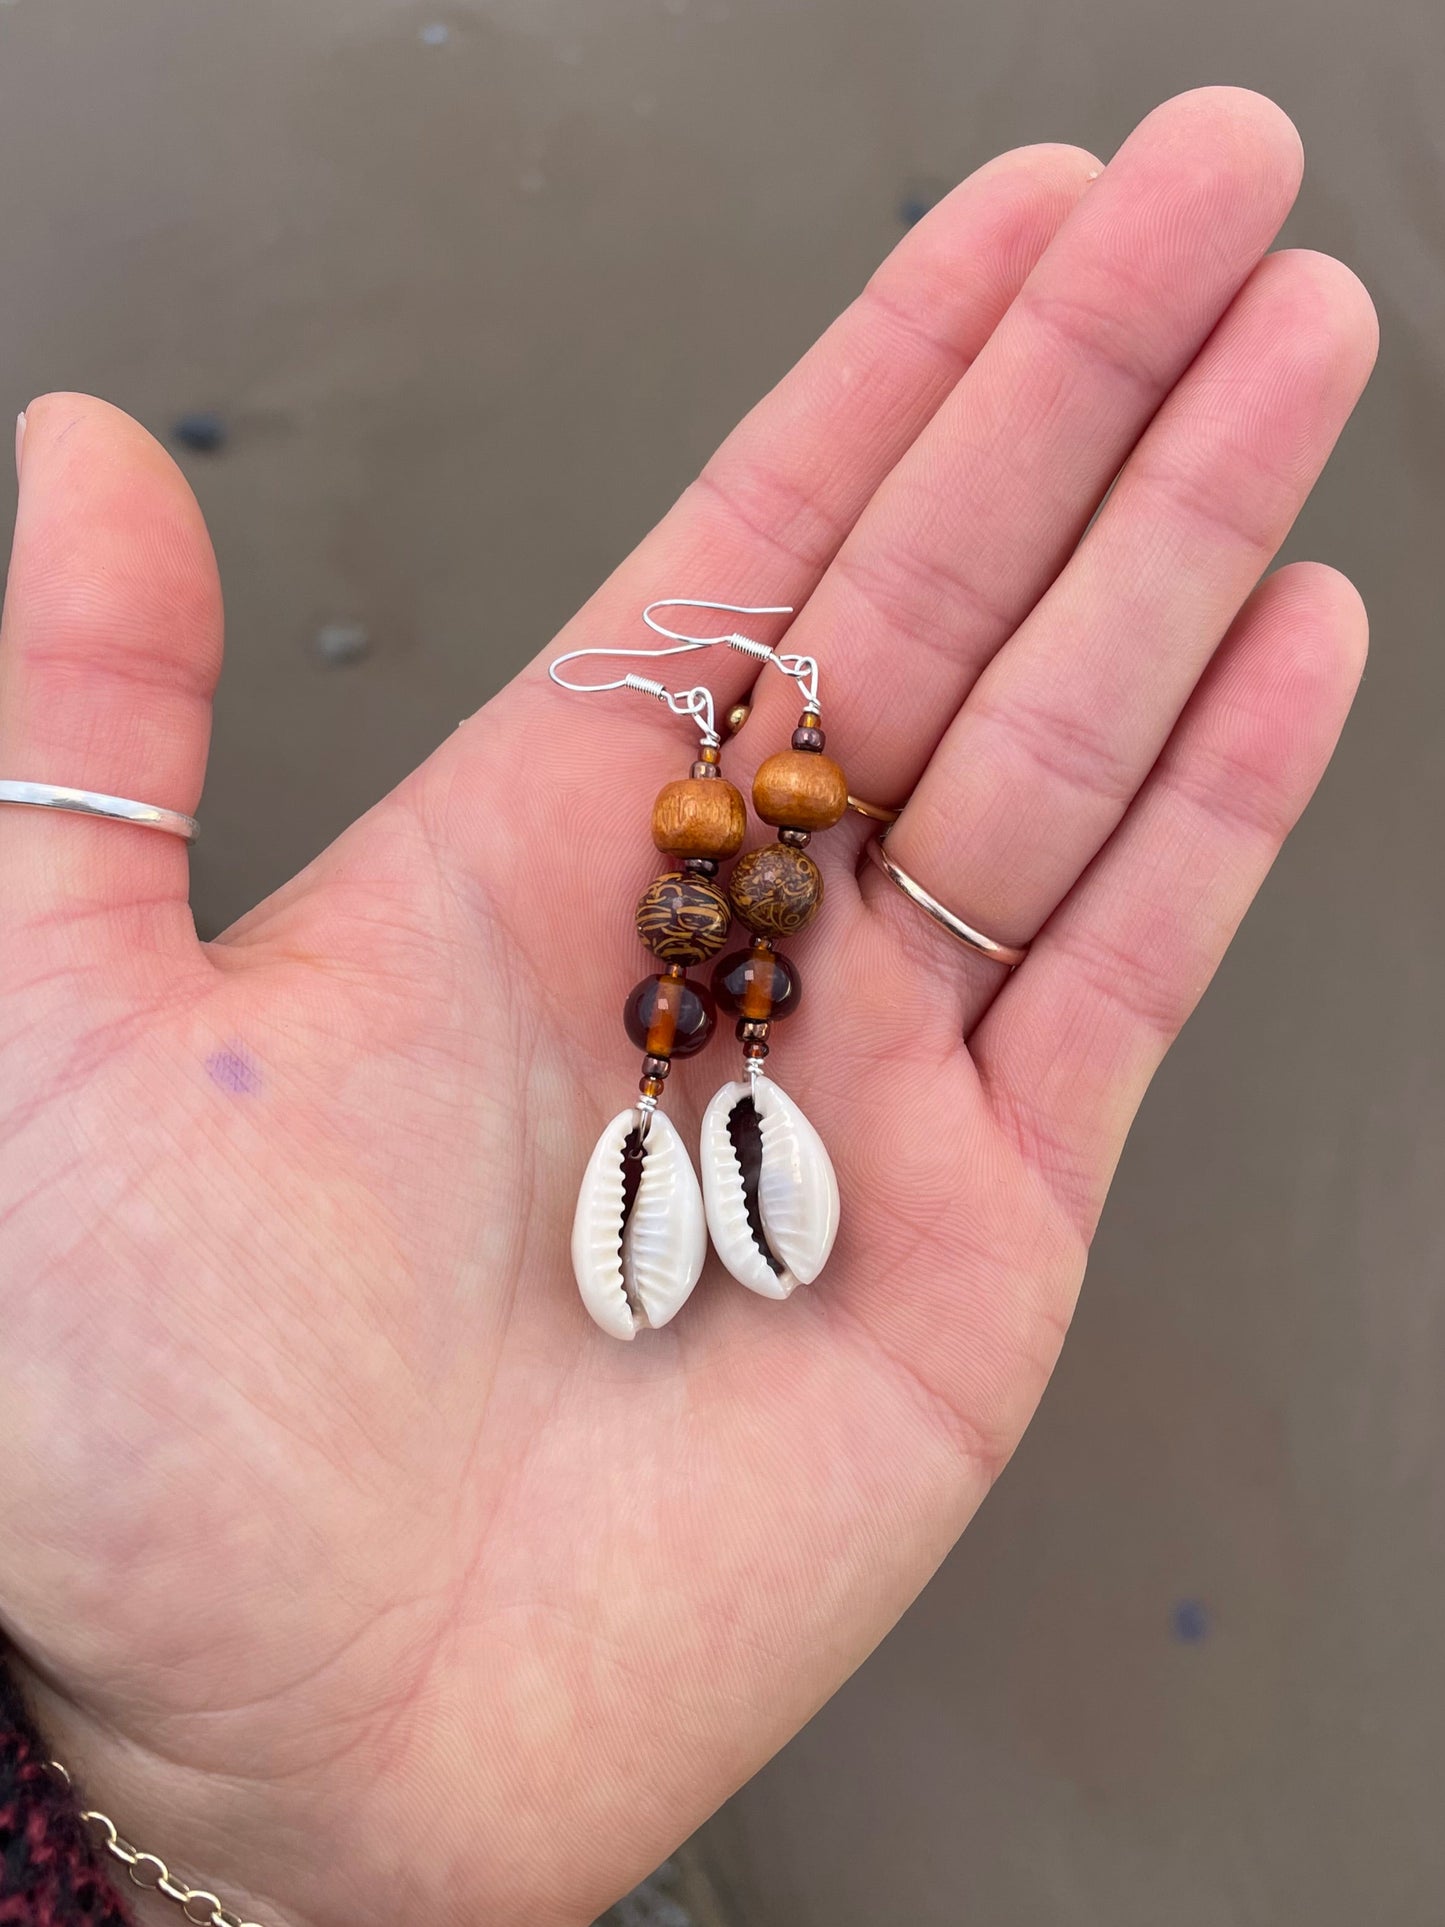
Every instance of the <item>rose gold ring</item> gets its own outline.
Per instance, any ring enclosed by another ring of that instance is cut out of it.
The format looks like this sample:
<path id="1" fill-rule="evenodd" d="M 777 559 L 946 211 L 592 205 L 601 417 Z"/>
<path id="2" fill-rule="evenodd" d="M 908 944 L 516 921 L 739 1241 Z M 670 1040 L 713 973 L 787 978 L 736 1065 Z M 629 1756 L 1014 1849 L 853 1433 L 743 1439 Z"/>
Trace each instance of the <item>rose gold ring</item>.
<path id="1" fill-rule="evenodd" d="M 901 813 L 901 809 L 875 803 L 855 796 L 850 793 L 847 798 L 848 807 L 868 819 L 890 826 L 897 820 Z"/>
<path id="2" fill-rule="evenodd" d="M 1028 953 L 1028 945 L 1010 946 L 979 931 L 941 903 L 892 860 L 883 847 L 886 832 L 872 839 L 867 846 L 869 856 L 888 879 L 908 898 L 957 940 L 977 954 L 1011 969 L 1023 962 Z"/>

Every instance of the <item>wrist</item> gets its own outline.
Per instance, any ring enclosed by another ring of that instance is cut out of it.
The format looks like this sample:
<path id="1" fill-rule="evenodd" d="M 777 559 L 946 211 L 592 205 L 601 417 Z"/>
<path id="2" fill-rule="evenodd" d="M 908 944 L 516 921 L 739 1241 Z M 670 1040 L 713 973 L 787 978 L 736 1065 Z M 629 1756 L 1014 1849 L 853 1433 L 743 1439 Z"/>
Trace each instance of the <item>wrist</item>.
<path id="1" fill-rule="evenodd" d="M 204 1927 L 299 1927 L 299 1922 L 233 1884 L 199 1876 L 171 1857 L 163 1806 L 155 1823 L 128 1817 L 146 1810 L 117 1787 L 105 1794 L 89 1775 L 77 1782 L 61 1757 L 71 1736 L 62 1721 L 42 1734 L 14 1676 L 0 1658 L 0 1834 L 7 1846 L 0 1858 L 0 1917 L 101 1927 Z M 111 1813 L 126 1816 L 126 1828 Z"/>

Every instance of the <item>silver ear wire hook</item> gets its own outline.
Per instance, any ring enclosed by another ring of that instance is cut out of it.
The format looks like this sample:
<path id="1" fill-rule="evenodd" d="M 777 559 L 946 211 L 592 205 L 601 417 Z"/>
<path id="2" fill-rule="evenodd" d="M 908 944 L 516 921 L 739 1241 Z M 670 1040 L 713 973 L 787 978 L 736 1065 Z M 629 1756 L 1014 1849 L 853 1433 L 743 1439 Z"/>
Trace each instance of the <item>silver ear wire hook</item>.
<path id="1" fill-rule="evenodd" d="M 562 665 L 586 657 L 650 657 L 684 653 L 683 649 L 641 651 L 602 647 L 569 651 L 548 664 L 548 675 L 559 687 L 575 693 L 600 693 L 627 688 L 662 701 L 674 714 L 691 718 L 697 724 L 703 746 L 720 747 L 720 738 L 716 730 L 713 696 L 708 686 L 698 685 L 681 692 L 670 691 L 662 682 L 630 672 L 609 681 L 585 684 L 569 680 L 559 673 Z"/>
<path id="2" fill-rule="evenodd" d="M 819 713 L 818 664 L 814 657 L 778 652 L 770 646 L 736 632 L 704 637 L 687 636 L 655 620 L 653 612 L 661 608 L 694 608 L 729 613 L 771 615 L 790 615 L 794 613 L 792 605 L 735 605 L 700 598 L 663 598 L 653 602 L 643 611 L 643 621 L 655 632 L 686 648 L 726 646 L 760 661 L 772 664 L 797 683 L 806 708 Z M 674 650 L 657 654 L 678 653 Z"/>
<path id="3" fill-rule="evenodd" d="M 651 602 L 643 612 L 643 620 L 655 633 L 688 647 L 698 648 L 750 640 L 729 633 L 703 637 L 688 636 L 667 627 L 654 619 L 653 611 L 662 608 L 694 608 L 726 613 L 773 615 L 790 615 L 794 613 L 792 605 L 737 605 L 697 598 L 663 598 Z M 773 654 L 764 645 L 752 643 L 751 647 L 755 652 Z"/>

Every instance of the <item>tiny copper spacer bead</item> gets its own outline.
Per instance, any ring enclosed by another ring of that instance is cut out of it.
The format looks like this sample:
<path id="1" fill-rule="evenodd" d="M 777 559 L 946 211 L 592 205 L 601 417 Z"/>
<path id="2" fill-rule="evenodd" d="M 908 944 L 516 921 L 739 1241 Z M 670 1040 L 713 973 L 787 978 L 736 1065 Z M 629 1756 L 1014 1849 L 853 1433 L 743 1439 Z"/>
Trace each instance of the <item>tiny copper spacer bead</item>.
<path id="1" fill-rule="evenodd" d="M 685 967 L 678 963 L 668 963 L 660 974 L 673 980 L 680 982 L 685 980 L 686 972 Z"/>
<path id="2" fill-rule="evenodd" d="M 716 877 L 720 866 L 717 859 L 706 857 L 689 857 L 683 860 L 682 867 L 685 872 L 711 879 Z"/>
<path id="3" fill-rule="evenodd" d="M 667 1078 L 670 1068 L 670 1057 L 653 1054 L 649 1054 L 643 1059 L 642 1074 L 645 1078 L 660 1080 Z"/>
<path id="4" fill-rule="evenodd" d="M 794 750 L 817 753 L 821 753 L 825 747 L 826 741 L 825 735 L 821 728 L 801 725 L 792 733 L 791 746 Z"/>
<path id="5" fill-rule="evenodd" d="M 793 848 L 805 848 L 810 841 L 811 832 L 805 829 L 793 827 L 784 827 L 779 830 L 779 841 Z"/>
<path id="6" fill-rule="evenodd" d="M 653 1077 L 643 1077 L 639 1084 L 639 1091 L 642 1096 L 656 1098 L 662 1096 L 664 1087 L 661 1079 Z"/>
<path id="7" fill-rule="evenodd" d="M 769 1021 L 743 1018 L 739 1020 L 736 1029 L 736 1035 L 743 1043 L 756 1042 L 766 1043 L 770 1029 Z"/>

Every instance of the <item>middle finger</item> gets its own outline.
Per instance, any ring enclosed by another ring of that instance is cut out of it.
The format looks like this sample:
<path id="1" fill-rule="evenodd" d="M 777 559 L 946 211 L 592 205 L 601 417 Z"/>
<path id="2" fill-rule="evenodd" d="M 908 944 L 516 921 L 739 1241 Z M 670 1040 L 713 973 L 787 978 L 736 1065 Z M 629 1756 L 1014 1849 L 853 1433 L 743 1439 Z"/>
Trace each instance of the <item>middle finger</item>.
<path id="1" fill-rule="evenodd" d="M 786 646 L 820 658 L 826 726 L 855 793 L 888 803 L 906 796 L 979 673 L 1060 571 L 1131 447 L 1277 233 L 1299 187 L 1299 137 L 1281 109 L 1249 91 L 1212 87 L 1171 100 L 1144 119 L 1063 225 L 955 392 L 882 485 L 788 633 Z M 786 739 L 798 701 L 780 678 L 763 678 L 745 739 L 759 757 Z"/>

